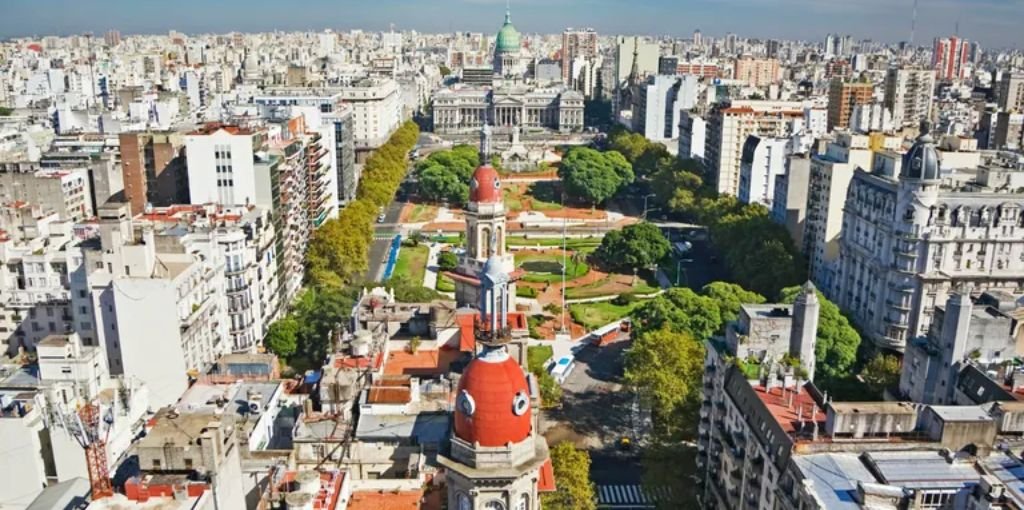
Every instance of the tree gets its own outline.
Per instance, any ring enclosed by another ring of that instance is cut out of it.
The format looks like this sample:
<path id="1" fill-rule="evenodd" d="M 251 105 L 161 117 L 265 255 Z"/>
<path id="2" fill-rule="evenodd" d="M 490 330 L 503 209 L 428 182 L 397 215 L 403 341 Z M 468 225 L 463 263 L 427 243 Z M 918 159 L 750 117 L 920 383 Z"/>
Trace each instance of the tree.
<path id="1" fill-rule="evenodd" d="M 541 399 L 541 403 L 544 408 L 553 408 L 559 406 L 561 402 L 563 393 L 562 388 L 552 375 L 546 371 L 542 371 L 538 376 L 538 382 Z"/>
<path id="2" fill-rule="evenodd" d="M 625 356 L 625 382 L 637 392 L 644 405 L 651 409 L 656 439 L 668 441 L 676 441 L 692 437 L 695 431 L 700 403 L 704 361 L 704 344 L 686 333 L 665 329 L 643 332 Z"/>
<path id="3" fill-rule="evenodd" d="M 722 314 L 715 299 L 697 294 L 688 288 L 681 287 L 670 289 L 636 309 L 633 314 L 633 320 L 642 332 L 661 330 L 666 330 L 686 334 L 696 339 L 703 340 L 709 338 L 721 329 L 723 324 L 721 320 Z"/>
<path id="4" fill-rule="evenodd" d="M 456 204 L 462 204 L 469 200 L 469 186 L 455 173 L 440 164 L 432 163 L 419 171 L 419 190 L 422 197 L 435 202 L 450 202 Z"/>
<path id="5" fill-rule="evenodd" d="M 625 131 L 620 131 L 611 135 L 610 146 L 610 150 L 620 152 L 630 163 L 635 163 L 647 148 L 651 142 L 642 135 Z"/>
<path id="6" fill-rule="evenodd" d="M 571 149 L 562 161 L 559 171 L 566 192 L 570 197 L 596 205 L 603 202 L 614 195 L 621 187 L 633 181 L 633 174 L 631 164 L 615 152 L 604 153 L 585 147 Z"/>
<path id="7" fill-rule="evenodd" d="M 267 350 L 286 360 L 296 353 L 298 342 L 297 338 L 299 327 L 297 321 L 291 317 L 285 317 L 271 324 L 264 340 L 264 344 Z"/>
<path id="8" fill-rule="evenodd" d="M 894 355 L 877 354 L 867 363 L 861 373 L 861 377 L 870 390 L 878 395 L 882 395 L 886 389 L 895 387 L 899 381 L 901 370 L 901 365 L 899 359 Z"/>
<path id="9" fill-rule="evenodd" d="M 589 454 L 585 451 L 576 449 L 572 442 L 564 441 L 549 449 L 556 483 L 556 491 L 548 493 L 543 493 L 541 497 L 542 507 L 546 510 L 596 510 L 596 501 L 594 484 L 590 481 L 589 472 L 591 462 Z"/>
<path id="10" fill-rule="evenodd" d="M 702 294 L 716 301 L 719 309 L 722 327 L 738 318 L 741 305 L 746 304 L 759 304 L 767 302 L 765 297 L 757 293 L 745 290 L 737 284 L 718 281 L 709 284 L 702 288 Z"/>
<path id="11" fill-rule="evenodd" d="M 815 352 L 816 364 L 816 377 L 839 378 L 849 375 L 856 361 L 857 352 L 861 342 L 861 337 L 835 304 L 825 298 L 822 292 L 817 292 L 820 309 Z M 801 290 L 799 286 L 784 288 L 781 293 L 785 303 L 793 303 Z"/>
<path id="12" fill-rule="evenodd" d="M 452 72 L 450 68 L 449 68 L 443 64 L 439 65 L 439 71 L 442 77 L 442 78 L 446 78 L 448 76 L 452 74 Z"/>
<path id="13" fill-rule="evenodd" d="M 0 107 L 0 117 L 2 117 L 11 116 L 13 113 L 13 109 L 6 107 Z"/>
<path id="14" fill-rule="evenodd" d="M 455 270 L 458 264 L 458 258 L 454 252 L 448 251 L 444 251 L 438 254 L 438 266 L 441 271 L 451 271 Z"/>
<path id="15" fill-rule="evenodd" d="M 651 267 L 657 262 L 665 257 L 671 249 L 671 245 L 657 226 L 645 222 L 628 226 L 620 230 L 608 232 L 602 240 L 601 244 L 595 252 L 595 256 L 610 268 L 631 270 Z"/>

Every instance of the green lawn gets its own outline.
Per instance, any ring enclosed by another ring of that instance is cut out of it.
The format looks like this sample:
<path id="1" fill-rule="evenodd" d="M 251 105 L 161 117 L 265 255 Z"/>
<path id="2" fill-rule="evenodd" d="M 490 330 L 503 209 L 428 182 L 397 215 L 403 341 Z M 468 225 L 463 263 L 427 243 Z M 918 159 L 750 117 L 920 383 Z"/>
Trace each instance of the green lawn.
<path id="1" fill-rule="evenodd" d="M 454 292 L 455 288 L 454 281 L 446 276 L 439 274 L 436 285 L 436 290 L 440 292 Z"/>
<path id="2" fill-rule="evenodd" d="M 506 236 L 506 244 L 510 246 L 524 246 L 561 247 L 563 242 L 562 238 L 530 238 L 521 235 L 517 236 Z M 571 250 L 583 248 L 595 248 L 601 244 L 601 238 L 592 237 L 594 238 L 568 238 L 566 241 L 566 247 Z"/>
<path id="3" fill-rule="evenodd" d="M 544 367 L 546 363 L 553 355 L 553 349 L 551 346 L 543 345 L 539 345 L 535 346 L 529 346 L 527 349 L 527 358 L 529 371 L 534 374 L 539 374 L 545 372 Z"/>
<path id="4" fill-rule="evenodd" d="M 566 299 L 583 299 L 610 295 L 608 291 L 601 289 L 609 282 L 607 278 L 584 286 L 568 288 L 566 294 Z M 660 288 L 647 282 L 641 277 L 637 283 L 627 292 L 631 294 L 648 295 L 657 292 Z"/>
<path id="5" fill-rule="evenodd" d="M 392 278 L 405 277 L 408 281 L 418 285 L 422 284 L 426 268 L 427 257 L 429 250 L 427 246 L 423 245 L 412 247 L 403 246 L 400 250 L 399 256 L 396 262 Z"/>
<path id="6" fill-rule="evenodd" d="M 527 194 L 532 200 L 532 208 L 538 211 L 557 210 L 565 207 L 559 202 L 560 198 L 560 192 L 554 181 L 541 181 L 530 184 Z"/>
<path id="7" fill-rule="evenodd" d="M 628 316 L 633 310 L 642 305 L 645 301 L 635 301 L 624 305 L 618 305 L 608 302 L 577 304 L 570 305 L 569 310 L 574 321 L 582 325 L 589 330 L 596 329 L 621 318 Z"/>
<path id="8" fill-rule="evenodd" d="M 559 254 L 516 254 L 515 261 L 517 267 L 522 267 L 526 272 L 522 278 L 525 282 L 544 283 L 560 282 L 562 278 L 561 267 L 563 256 Z M 570 280 L 584 276 L 589 272 L 589 266 L 584 262 L 576 262 L 571 256 L 565 258 L 567 263 L 566 278 Z"/>

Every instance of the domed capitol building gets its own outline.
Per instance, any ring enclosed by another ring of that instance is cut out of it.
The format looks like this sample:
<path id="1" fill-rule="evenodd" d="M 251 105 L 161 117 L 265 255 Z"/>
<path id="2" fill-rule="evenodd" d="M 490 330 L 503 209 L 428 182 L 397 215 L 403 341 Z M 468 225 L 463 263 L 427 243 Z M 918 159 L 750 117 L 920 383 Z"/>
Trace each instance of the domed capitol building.
<path id="1" fill-rule="evenodd" d="M 584 98 L 581 93 L 563 86 L 538 87 L 530 75 L 529 62 L 533 59 L 523 48 L 522 36 L 511 21 L 511 11 L 507 9 L 503 25 L 495 36 L 493 58 L 493 79 L 488 87 L 459 84 L 435 92 L 432 98 L 434 132 L 443 135 L 476 135 L 485 124 L 494 126 L 496 133 L 510 139 L 513 131 L 519 128 L 524 135 L 552 133 L 577 133 L 583 130 L 584 112 Z"/>

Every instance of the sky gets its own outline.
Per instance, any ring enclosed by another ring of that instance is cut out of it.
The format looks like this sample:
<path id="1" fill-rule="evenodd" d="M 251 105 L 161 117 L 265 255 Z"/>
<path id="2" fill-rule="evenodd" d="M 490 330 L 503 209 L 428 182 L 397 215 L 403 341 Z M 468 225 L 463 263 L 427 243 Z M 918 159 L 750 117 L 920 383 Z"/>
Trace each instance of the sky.
<path id="1" fill-rule="evenodd" d="M 114 28 L 124 33 L 165 33 L 171 29 L 187 33 L 244 31 L 348 29 L 385 30 L 393 23 L 398 30 L 414 29 L 423 32 L 475 31 L 494 32 L 501 26 L 506 0 L 0 0 L 0 38 L 36 35 L 66 35 L 91 31 L 98 34 Z M 558 33 L 567 26 L 596 28 L 600 33 L 690 36 L 695 29 L 717 38 L 731 31 L 745 37 L 820 40 L 831 31 L 890 43 L 910 39 L 913 0 L 512 0 L 513 22 L 522 33 Z M 986 47 L 1024 47 L 1019 27 L 1024 19 L 1024 0 L 919 0 L 915 42 L 928 45 L 934 37 L 954 35 L 959 21 L 959 34 Z"/>

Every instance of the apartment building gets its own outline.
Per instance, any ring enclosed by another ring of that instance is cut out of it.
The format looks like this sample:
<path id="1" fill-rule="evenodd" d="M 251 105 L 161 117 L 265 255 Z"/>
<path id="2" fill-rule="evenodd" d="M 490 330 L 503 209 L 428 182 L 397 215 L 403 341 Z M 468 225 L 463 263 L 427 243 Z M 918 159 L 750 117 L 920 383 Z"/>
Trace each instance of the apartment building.
<path id="1" fill-rule="evenodd" d="M 738 195 L 740 180 L 740 168 L 743 146 L 749 136 L 754 135 L 775 138 L 786 138 L 803 127 L 804 115 L 801 103 L 796 102 L 766 101 L 733 101 L 730 105 L 719 106 L 708 114 L 704 158 L 706 174 L 714 181 L 718 193 Z"/>
<path id="2" fill-rule="evenodd" d="M 970 286 L 977 295 L 989 289 L 1017 293 L 1024 288 L 1024 244 L 1020 230 L 1024 215 L 1024 171 L 1016 155 L 988 153 L 979 167 L 956 174 L 943 175 L 940 165 L 941 156 L 929 134 L 923 134 L 906 154 L 877 152 L 873 171 L 856 170 L 843 209 L 837 278 L 831 296 L 879 347 L 901 350 L 914 339 L 928 332 L 937 306 L 943 304 L 954 289 Z"/>
<path id="3" fill-rule="evenodd" d="M 884 106 L 892 112 L 894 125 L 902 127 L 915 127 L 925 120 L 930 120 L 935 88 L 935 71 L 931 69 L 891 68 L 886 72 Z"/>

